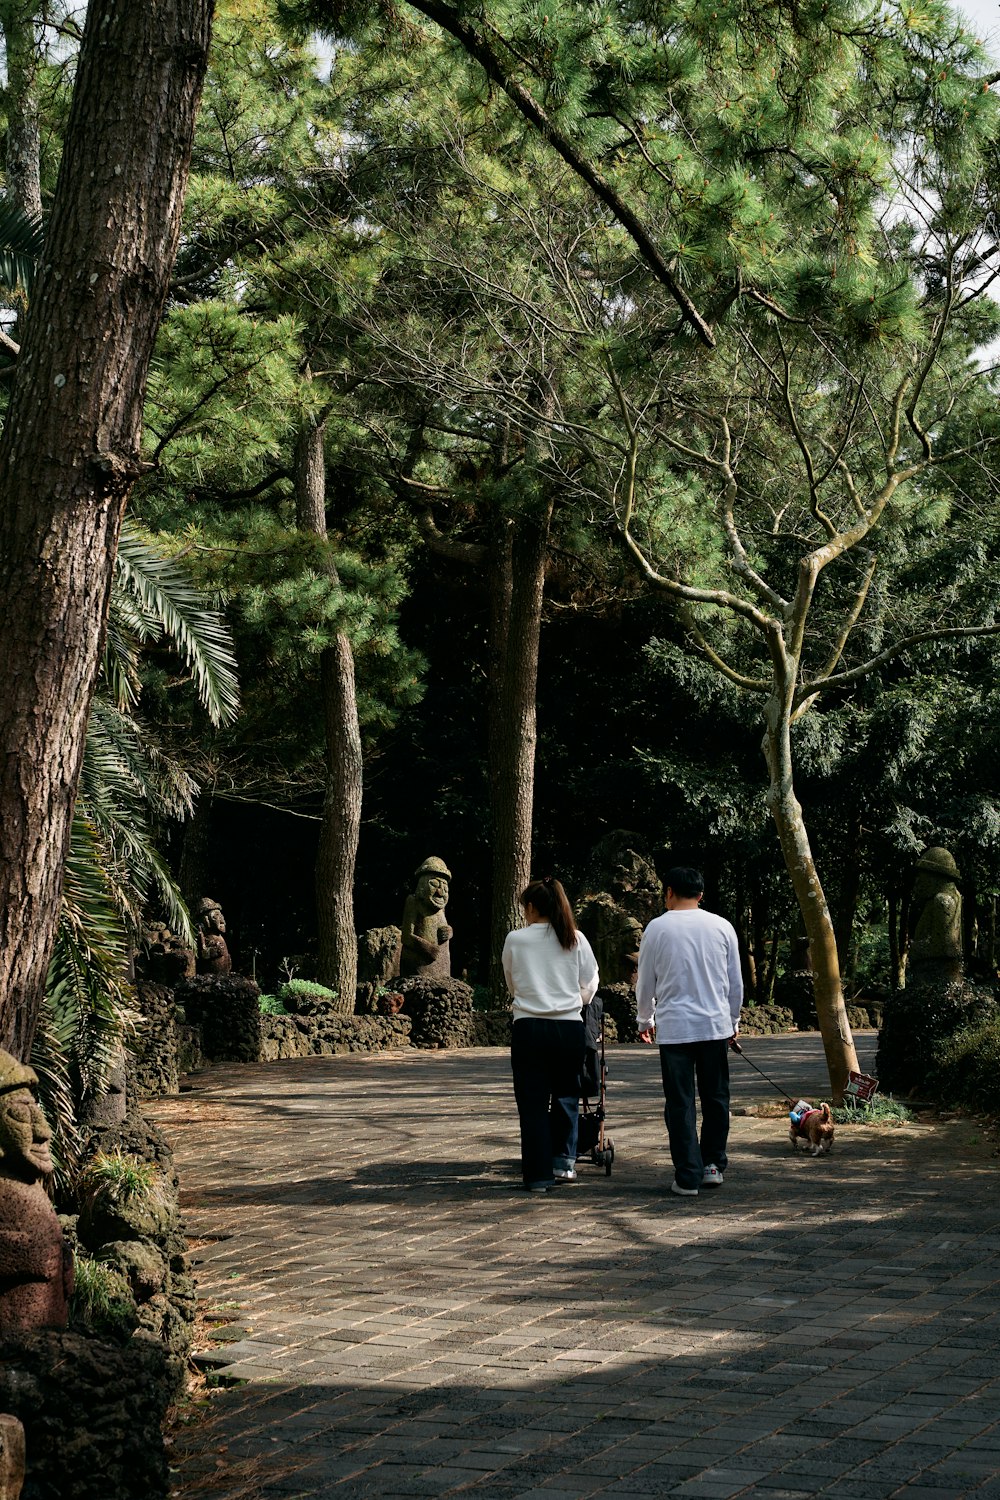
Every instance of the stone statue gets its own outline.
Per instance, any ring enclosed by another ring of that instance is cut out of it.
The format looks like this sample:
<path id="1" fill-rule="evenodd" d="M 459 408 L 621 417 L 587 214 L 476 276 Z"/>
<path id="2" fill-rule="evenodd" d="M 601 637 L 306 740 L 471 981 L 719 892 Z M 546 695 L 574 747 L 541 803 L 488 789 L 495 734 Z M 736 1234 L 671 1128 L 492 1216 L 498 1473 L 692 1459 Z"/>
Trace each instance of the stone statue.
<path id="1" fill-rule="evenodd" d="M 20 1421 L 12 1415 L 4 1414 L 0 1416 L 0 1500 L 19 1500 L 25 1476 L 25 1438 L 24 1429 Z"/>
<path id="2" fill-rule="evenodd" d="M 450 940 L 454 930 L 446 923 L 445 912 L 449 891 L 450 873 L 441 858 L 429 857 L 415 873 L 416 890 L 405 901 L 401 930 L 400 976 L 450 977 Z"/>
<path id="3" fill-rule="evenodd" d="M 962 917 L 962 899 L 959 888 L 960 873 L 950 851 L 940 847 L 931 847 L 924 852 L 916 864 L 910 911 L 910 926 L 912 937 L 908 958 L 908 966 L 930 963 L 945 965 L 957 975 L 961 972 L 963 956 Z"/>
<path id="4" fill-rule="evenodd" d="M 199 974 L 224 975 L 231 973 L 232 964 L 225 937 L 226 923 L 219 903 L 208 897 L 199 900 L 194 911 L 197 928 L 197 966 Z"/>
<path id="5" fill-rule="evenodd" d="M 73 1281 L 73 1260 L 42 1181 L 54 1171 L 50 1150 L 51 1132 L 31 1091 L 38 1083 L 34 1071 L 0 1050 L 0 1334 L 45 1327 L 65 1327 Z"/>
<path id="6" fill-rule="evenodd" d="M 194 951 L 166 925 L 149 925 L 144 930 L 142 948 L 138 957 L 138 966 L 141 978 L 146 978 L 156 983 L 172 986 L 181 980 L 193 977 L 196 971 L 196 959 Z"/>

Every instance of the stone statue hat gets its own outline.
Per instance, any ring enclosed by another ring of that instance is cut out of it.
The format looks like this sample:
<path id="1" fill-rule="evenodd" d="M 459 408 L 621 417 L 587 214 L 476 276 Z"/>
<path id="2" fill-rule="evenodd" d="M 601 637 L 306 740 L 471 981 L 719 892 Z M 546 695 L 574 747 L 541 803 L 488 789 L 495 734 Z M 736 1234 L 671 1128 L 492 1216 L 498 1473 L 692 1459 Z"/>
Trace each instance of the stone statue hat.
<path id="1" fill-rule="evenodd" d="M 950 851 L 942 847 L 934 846 L 925 850 L 914 866 L 915 871 L 929 873 L 941 879 L 958 882 L 960 878 L 959 869 Z"/>
<path id="2" fill-rule="evenodd" d="M 452 877 L 450 872 L 443 860 L 437 857 L 432 856 L 427 858 L 415 872 L 414 879 L 418 879 L 425 874 L 441 876 L 450 881 Z"/>
<path id="3" fill-rule="evenodd" d="M 29 1067 L 23 1064 L 6 1051 L 0 1050 L 0 1095 L 22 1088 L 34 1088 L 38 1082 L 36 1073 Z"/>

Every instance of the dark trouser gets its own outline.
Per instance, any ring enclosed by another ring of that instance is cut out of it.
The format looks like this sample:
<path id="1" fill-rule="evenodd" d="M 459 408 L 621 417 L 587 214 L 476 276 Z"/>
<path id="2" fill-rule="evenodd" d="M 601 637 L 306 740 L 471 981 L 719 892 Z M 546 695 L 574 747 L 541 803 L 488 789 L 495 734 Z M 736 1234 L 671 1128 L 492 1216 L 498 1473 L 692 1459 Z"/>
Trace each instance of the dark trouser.
<path id="1" fill-rule="evenodd" d="M 525 1184 L 551 1182 L 554 1170 L 571 1170 L 575 1164 L 578 1125 L 579 1079 L 584 1053 L 584 1022 L 528 1018 L 516 1019 L 512 1029 L 511 1061 L 515 1096 L 520 1120 L 522 1172 Z"/>
<path id="2" fill-rule="evenodd" d="M 676 1180 L 680 1187 L 698 1188 L 701 1184 L 704 1167 L 713 1164 L 722 1172 L 726 1169 L 730 1097 L 727 1039 L 659 1046 L 665 1102 L 664 1114 Z M 703 1113 L 700 1146 L 697 1131 L 695 1084 Z"/>

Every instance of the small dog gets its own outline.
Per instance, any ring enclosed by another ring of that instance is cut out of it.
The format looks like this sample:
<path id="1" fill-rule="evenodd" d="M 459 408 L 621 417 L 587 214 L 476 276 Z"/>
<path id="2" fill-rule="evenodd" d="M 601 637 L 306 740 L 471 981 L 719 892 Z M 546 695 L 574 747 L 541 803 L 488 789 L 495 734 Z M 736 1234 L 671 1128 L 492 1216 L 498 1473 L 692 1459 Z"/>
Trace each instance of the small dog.
<path id="1" fill-rule="evenodd" d="M 789 1139 L 793 1150 L 797 1150 L 799 1141 L 805 1141 L 813 1157 L 829 1152 L 832 1147 L 834 1135 L 834 1126 L 829 1105 L 825 1103 L 818 1107 L 811 1106 L 807 1101 L 799 1100 L 790 1113 Z"/>

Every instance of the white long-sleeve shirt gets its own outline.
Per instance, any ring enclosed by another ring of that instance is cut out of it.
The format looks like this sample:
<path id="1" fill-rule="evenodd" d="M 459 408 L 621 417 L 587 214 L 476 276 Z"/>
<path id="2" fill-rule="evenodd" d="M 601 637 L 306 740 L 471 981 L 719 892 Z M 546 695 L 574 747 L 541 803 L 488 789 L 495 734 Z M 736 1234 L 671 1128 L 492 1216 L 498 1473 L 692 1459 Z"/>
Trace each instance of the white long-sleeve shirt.
<path id="1" fill-rule="evenodd" d="M 507 934 L 502 953 L 502 962 L 506 983 L 511 995 L 514 1020 L 529 1017 L 559 1020 L 580 1020 L 582 1006 L 589 1003 L 598 989 L 599 977 L 596 959 L 587 938 L 578 929 L 574 946 L 570 949 L 563 948 L 549 922 L 535 922 Z"/>
<path id="2" fill-rule="evenodd" d="M 729 1038 L 736 1031 L 743 999 L 743 985 L 736 932 L 729 922 L 714 914 L 695 908 L 669 911 L 654 919 L 645 930 L 640 944 L 637 985 L 637 1022 L 640 1032 L 649 1029 L 655 1018 L 656 1042 L 662 1045 Z"/>

